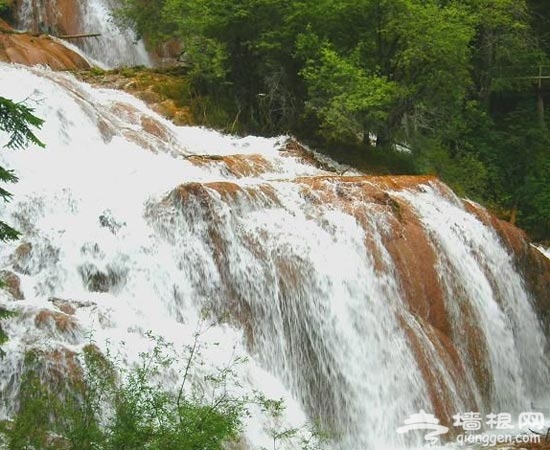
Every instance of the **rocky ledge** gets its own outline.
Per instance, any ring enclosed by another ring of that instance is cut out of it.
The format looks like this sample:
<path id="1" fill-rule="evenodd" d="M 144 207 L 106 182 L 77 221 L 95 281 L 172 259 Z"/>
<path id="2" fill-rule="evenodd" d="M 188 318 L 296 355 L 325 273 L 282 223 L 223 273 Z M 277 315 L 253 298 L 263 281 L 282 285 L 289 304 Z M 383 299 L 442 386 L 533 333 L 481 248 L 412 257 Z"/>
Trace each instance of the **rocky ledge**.
<path id="1" fill-rule="evenodd" d="M 55 70 L 72 70 L 89 68 L 90 64 L 81 55 L 65 46 L 61 41 L 48 35 L 19 32 L 12 29 L 9 25 L 0 20 L 0 62 L 17 63 L 31 66 L 34 65 L 45 65 L 50 67 Z"/>

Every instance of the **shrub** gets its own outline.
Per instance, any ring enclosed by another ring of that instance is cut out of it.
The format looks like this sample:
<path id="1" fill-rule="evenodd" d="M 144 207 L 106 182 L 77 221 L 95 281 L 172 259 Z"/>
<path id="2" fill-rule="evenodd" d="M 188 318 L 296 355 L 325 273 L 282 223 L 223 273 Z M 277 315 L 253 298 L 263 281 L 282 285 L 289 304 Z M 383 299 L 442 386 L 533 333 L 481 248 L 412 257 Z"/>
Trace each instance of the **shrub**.
<path id="1" fill-rule="evenodd" d="M 243 361 L 237 357 L 227 366 L 204 378 L 206 384 L 200 387 L 190 385 L 190 370 L 200 355 L 199 334 L 197 333 L 185 359 L 174 357 L 173 348 L 157 337 L 152 352 L 141 354 L 138 364 L 131 368 L 126 368 L 110 354 L 103 355 L 95 345 L 87 345 L 80 356 L 80 365 L 65 368 L 65 374 L 52 376 L 47 371 L 48 363 L 43 360 L 45 354 L 38 351 L 27 352 L 20 384 L 19 405 L 13 420 L 0 426 L 0 437 L 6 441 L 9 450 L 222 450 L 231 442 L 237 442 L 242 428 L 243 419 L 249 414 L 247 407 L 254 403 L 273 416 L 279 416 L 283 409 L 282 401 L 270 400 L 259 394 L 249 396 L 233 394 L 229 389 L 236 374 L 233 367 Z M 275 430 L 271 432 L 273 439 L 273 449 L 277 449 L 282 441 L 295 439 L 298 444 L 291 448 L 312 449 L 317 441 L 315 432 L 307 432 L 305 439 L 299 429 Z M 178 389 L 171 389 L 162 383 L 163 375 L 179 367 L 182 360 L 185 367 Z"/>

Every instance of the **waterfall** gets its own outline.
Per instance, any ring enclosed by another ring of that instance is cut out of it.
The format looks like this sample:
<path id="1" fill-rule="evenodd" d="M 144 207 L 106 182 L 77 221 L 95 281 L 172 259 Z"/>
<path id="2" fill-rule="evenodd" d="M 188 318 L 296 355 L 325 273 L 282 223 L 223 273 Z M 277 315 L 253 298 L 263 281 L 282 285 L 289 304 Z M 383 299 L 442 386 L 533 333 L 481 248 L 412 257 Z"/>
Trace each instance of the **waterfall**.
<path id="1" fill-rule="evenodd" d="M 95 37 L 72 39 L 70 43 L 75 45 L 89 58 L 102 67 L 108 68 L 143 65 L 150 66 L 151 62 L 142 40 L 136 41 L 132 31 L 119 27 L 114 21 L 111 14 L 116 4 L 116 0 L 90 0 L 86 1 L 66 0 L 59 0 L 48 2 L 41 0 L 23 0 L 18 4 L 18 28 L 35 32 L 52 34 L 55 36 L 68 34 L 99 33 L 100 36 Z"/>
<path id="2" fill-rule="evenodd" d="M 81 7 L 82 26 L 84 30 L 101 33 L 100 37 L 83 41 L 81 47 L 86 54 L 93 59 L 100 61 L 108 67 L 133 66 L 141 65 L 150 66 L 151 62 L 142 40 L 135 42 L 135 38 L 132 31 L 119 28 L 113 21 L 111 15 L 113 8 L 113 0 L 96 0 L 94 1 L 82 2 Z M 105 49 L 109 49 L 108 53 Z"/>
<path id="3" fill-rule="evenodd" d="M 38 134 L 48 147 L 0 152 L 0 165 L 13 169 L 21 180 L 10 188 L 15 197 L 0 209 L 0 219 L 21 230 L 23 238 L 0 248 L 0 268 L 19 279 L 22 300 L 0 290 L 0 305 L 20 313 L 4 325 L 10 339 L 0 375 L 1 417 L 11 415 L 24 349 L 79 351 L 92 337 L 99 346 L 118 348 L 129 362 L 149 346 L 148 330 L 178 345 L 188 343 L 202 310 L 206 309 L 211 317 L 228 317 L 205 335 L 205 361 L 215 367 L 235 351 L 250 358 L 237 372 L 242 385 L 287 399 L 289 424 L 296 425 L 308 417 L 337 432 L 336 447 L 345 450 L 416 448 L 424 444 L 421 435 L 395 433 L 410 415 L 422 409 L 435 414 L 447 426 L 452 426 L 452 414 L 469 411 L 515 413 L 529 409 L 532 401 L 539 404 L 550 379 L 543 350 L 546 342 L 523 278 L 496 231 L 465 209 L 464 203 L 438 181 L 429 177 L 368 177 L 354 172 L 339 177 L 335 163 L 314 164 L 287 138 L 235 138 L 197 127 L 175 127 L 126 93 L 92 87 L 65 74 L 2 64 L 0 68 L 0 95 L 27 101 L 46 122 Z M 269 445 L 265 422 L 258 414 L 246 425 L 250 445 Z M 57 318 L 71 322 L 71 327 L 58 326 Z M 62 309 L 64 301 L 74 309 L 70 314 Z"/>

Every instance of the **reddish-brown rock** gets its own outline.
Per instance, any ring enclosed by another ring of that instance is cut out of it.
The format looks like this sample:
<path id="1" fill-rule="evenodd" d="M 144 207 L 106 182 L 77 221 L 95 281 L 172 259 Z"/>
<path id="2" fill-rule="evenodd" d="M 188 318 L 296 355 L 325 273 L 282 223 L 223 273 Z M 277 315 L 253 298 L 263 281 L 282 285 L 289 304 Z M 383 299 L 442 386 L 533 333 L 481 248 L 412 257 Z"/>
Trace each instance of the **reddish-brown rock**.
<path id="1" fill-rule="evenodd" d="M 0 272 L 0 282 L 4 283 L 4 287 L 11 295 L 15 300 L 24 300 L 24 295 L 21 289 L 19 277 L 14 273 L 10 271 L 4 270 Z"/>
<path id="2" fill-rule="evenodd" d="M 61 387 L 72 387 L 81 386 L 82 380 L 82 370 L 77 353 L 64 347 L 60 347 L 52 350 L 32 349 L 27 350 L 27 357 L 25 363 L 27 369 L 40 373 L 41 381 L 55 390 Z"/>
<path id="3" fill-rule="evenodd" d="M 88 68 L 91 67 L 86 60 L 81 56 L 50 37 L 45 35 L 37 36 L 28 34 L 8 33 L 0 33 L 0 61 L 30 65 L 46 65 L 55 70 L 70 70 Z"/>
<path id="4" fill-rule="evenodd" d="M 150 50 L 150 54 L 156 65 L 161 67 L 168 66 L 180 65 L 184 64 L 181 58 L 183 47 L 182 43 L 176 39 L 171 39 L 166 42 L 152 46 L 147 42 L 147 46 Z"/>
<path id="5" fill-rule="evenodd" d="M 9 31 L 13 30 L 12 26 L 5 21 L 1 18 L 0 19 L 0 30 L 3 31 Z"/>
<path id="6" fill-rule="evenodd" d="M 78 325 L 76 321 L 73 316 L 65 313 L 48 310 L 42 310 L 35 316 L 35 325 L 39 328 L 55 327 L 56 330 L 64 334 L 73 332 L 77 329 Z"/>
<path id="7" fill-rule="evenodd" d="M 313 152 L 305 147 L 294 139 L 290 138 L 285 142 L 283 146 L 279 151 L 282 156 L 293 157 L 305 164 L 308 164 L 323 170 L 332 170 L 326 163 L 318 160 Z"/>
<path id="8" fill-rule="evenodd" d="M 269 171 L 273 170 L 273 166 L 266 158 L 258 154 L 243 155 L 245 154 L 236 154 L 227 156 L 207 155 L 190 155 L 187 159 L 193 163 L 200 166 L 218 166 L 225 172 L 238 178 L 253 176 L 257 176 Z"/>
<path id="9" fill-rule="evenodd" d="M 32 0 L 30 7 L 30 16 L 24 18 L 18 15 L 17 20 L 20 24 L 26 24 L 27 31 L 34 33 L 46 33 L 56 35 L 67 35 L 85 32 L 88 30 L 82 30 L 80 21 L 81 13 L 81 8 L 78 0 L 58 0 L 54 1 Z"/>
<path id="10" fill-rule="evenodd" d="M 510 223 L 499 219 L 480 206 L 470 202 L 465 202 L 465 206 L 469 211 L 477 216 L 481 221 L 495 230 L 504 244 L 513 256 L 517 268 L 524 278 L 527 290 L 531 293 L 538 316 L 543 322 L 547 336 L 550 336 L 550 259 L 530 244 L 527 236 L 524 231 Z"/>

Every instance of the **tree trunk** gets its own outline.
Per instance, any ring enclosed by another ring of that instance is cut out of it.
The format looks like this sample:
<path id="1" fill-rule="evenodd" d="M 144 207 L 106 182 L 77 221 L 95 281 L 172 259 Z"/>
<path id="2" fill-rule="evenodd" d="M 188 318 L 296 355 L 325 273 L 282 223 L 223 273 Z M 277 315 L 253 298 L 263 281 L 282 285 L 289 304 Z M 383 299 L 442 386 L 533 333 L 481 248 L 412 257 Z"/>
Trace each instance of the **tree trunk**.
<path id="1" fill-rule="evenodd" d="M 546 129 L 544 114 L 544 100 L 542 88 L 542 67 L 539 67 L 539 76 L 537 86 L 537 104 L 536 108 L 537 112 L 537 116 L 539 124 L 542 129 Z"/>

